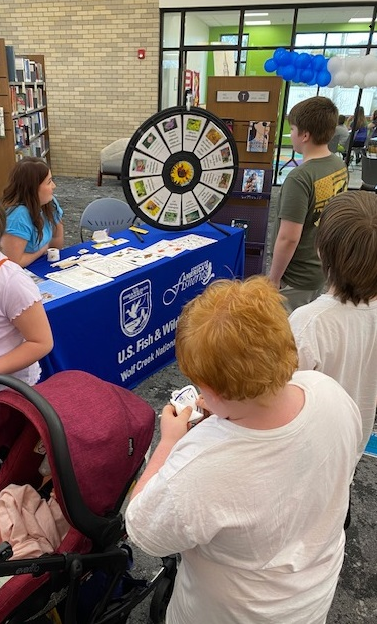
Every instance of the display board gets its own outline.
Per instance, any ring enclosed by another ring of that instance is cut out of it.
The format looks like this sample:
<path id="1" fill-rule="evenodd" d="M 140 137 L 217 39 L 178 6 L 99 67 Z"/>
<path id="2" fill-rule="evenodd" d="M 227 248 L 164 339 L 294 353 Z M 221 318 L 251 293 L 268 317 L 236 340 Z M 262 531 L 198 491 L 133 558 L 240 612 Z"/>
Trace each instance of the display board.
<path id="1" fill-rule="evenodd" d="M 235 183 L 238 169 L 238 156 L 236 144 L 232 134 L 223 121 L 204 109 L 182 107 L 169 108 L 154 115 L 141 125 L 131 138 L 125 152 L 122 167 L 122 184 L 126 198 L 136 215 L 144 221 L 158 228 L 168 230 L 182 230 L 190 228 L 209 220 L 223 206 Z"/>
<path id="2" fill-rule="evenodd" d="M 274 151 L 279 101 L 282 79 L 277 76 L 214 76 L 208 78 L 207 99 L 207 109 L 225 121 L 232 132 L 237 148 L 239 160 L 239 170 L 235 184 L 224 205 L 213 218 L 214 222 L 243 228 L 245 233 L 246 261 L 245 266 L 245 276 L 263 273 L 266 259 L 266 240 L 272 179 Z"/>

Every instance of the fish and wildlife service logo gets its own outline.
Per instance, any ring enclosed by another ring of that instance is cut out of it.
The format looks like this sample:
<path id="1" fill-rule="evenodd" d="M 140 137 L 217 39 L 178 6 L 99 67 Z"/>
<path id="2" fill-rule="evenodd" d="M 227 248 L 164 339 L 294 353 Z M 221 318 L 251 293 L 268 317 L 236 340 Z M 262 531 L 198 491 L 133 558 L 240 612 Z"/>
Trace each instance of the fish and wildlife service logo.
<path id="1" fill-rule="evenodd" d="M 129 337 L 133 337 L 139 334 L 146 326 L 150 318 L 152 309 L 152 295 L 151 282 L 147 279 L 126 289 L 121 292 L 119 297 L 120 313 L 120 325 L 123 333 Z"/>

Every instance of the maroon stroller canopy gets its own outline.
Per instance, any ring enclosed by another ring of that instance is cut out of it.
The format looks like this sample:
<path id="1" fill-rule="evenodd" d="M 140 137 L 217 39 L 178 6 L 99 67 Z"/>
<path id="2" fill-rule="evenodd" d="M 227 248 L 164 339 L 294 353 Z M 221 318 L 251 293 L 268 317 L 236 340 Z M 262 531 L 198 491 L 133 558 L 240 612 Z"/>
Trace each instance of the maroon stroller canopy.
<path id="1" fill-rule="evenodd" d="M 35 452 L 38 439 L 42 439 L 47 453 L 57 499 L 71 522 L 74 515 L 73 502 L 67 495 L 72 484 L 65 482 L 65 466 L 71 462 L 75 478 L 84 503 L 91 512 L 101 516 L 114 510 L 128 483 L 140 466 L 151 441 L 154 429 L 155 413 L 146 402 L 129 391 L 82 371 L 64 371 L 56 374 L 29 391 L 39 393 L 54 409 L 59 421 L 49 428 L 44 408 L 39 409 L 20 393 L 10 390 L 0 391 L 0 446 L 9 447 L 10 451 L 0 471 L 0 489 L 11 483 L 33 483 L 43 457 Z M 64 449 L 65 439 L 68 450 L 68 458 Z"/>

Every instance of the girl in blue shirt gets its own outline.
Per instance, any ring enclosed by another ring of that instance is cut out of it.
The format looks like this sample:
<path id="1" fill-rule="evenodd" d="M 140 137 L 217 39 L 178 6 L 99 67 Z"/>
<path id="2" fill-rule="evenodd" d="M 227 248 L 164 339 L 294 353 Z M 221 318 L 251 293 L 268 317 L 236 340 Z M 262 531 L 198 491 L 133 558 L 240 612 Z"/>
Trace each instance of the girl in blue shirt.
<path id="1" fill-rule="evenodd" d="M 9 259 L 25 267 L 46 253 L 49 247 L 63 248 L 64 242 L 64 232 L 62 220 L 63 211 L 53 194 L 55 187 L 48 165 L 43 159 L 32 157 L 25 157 L 16 164 L 11 174 L 9 182 L 3 193 L 2 207 L 6 212 L 6 230 L 1 240 L 2 251 Z"/>

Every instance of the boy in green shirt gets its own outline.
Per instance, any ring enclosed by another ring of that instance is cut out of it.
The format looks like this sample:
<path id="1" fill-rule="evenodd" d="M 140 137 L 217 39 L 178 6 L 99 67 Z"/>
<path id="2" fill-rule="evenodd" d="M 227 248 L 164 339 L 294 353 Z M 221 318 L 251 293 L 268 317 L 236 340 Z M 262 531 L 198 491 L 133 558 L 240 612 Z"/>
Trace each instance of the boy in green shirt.
<path id="1" fill-rule="evenodd" d="M 323 290 L 325 278 L 315 245 L 315 234 L 323 208 L 332 197 L 347 189 L 348 179 L 348 172 L 343 160 L 328 150 L 328 142 L 334 134 L 338 118 L 338 110 L 331 100 L 325 97 L 315 96 L 295 105 L 287 116 L 291 127 L 291 137 L 293 149 L 303 155 L 303 163 L 291 171 L 282 186 L 278 201 L 277 215 L 272 240 L 272 259 L 269 278 L 286 298 L 286 307 L 290 311 L 315 299 Z"/>

